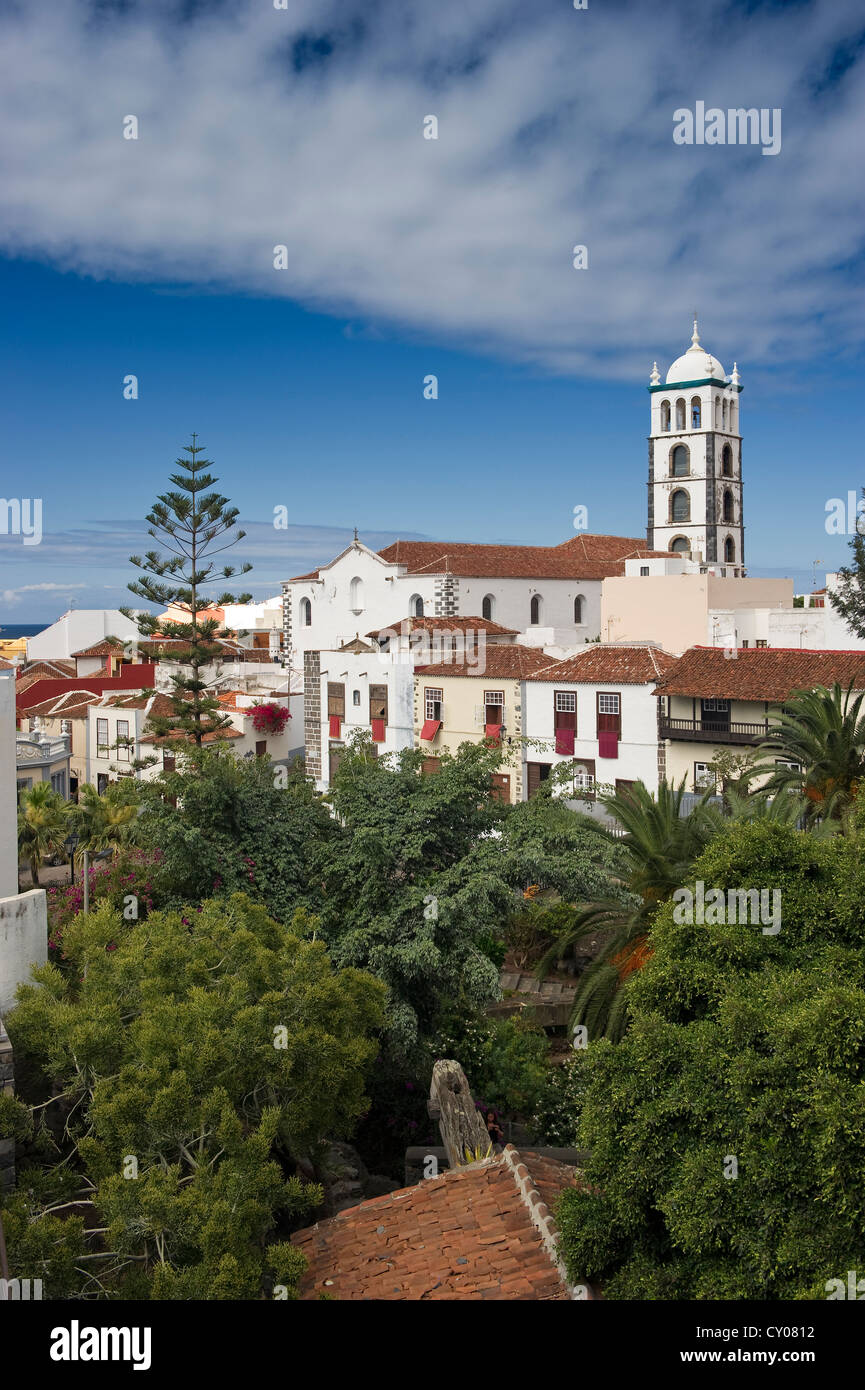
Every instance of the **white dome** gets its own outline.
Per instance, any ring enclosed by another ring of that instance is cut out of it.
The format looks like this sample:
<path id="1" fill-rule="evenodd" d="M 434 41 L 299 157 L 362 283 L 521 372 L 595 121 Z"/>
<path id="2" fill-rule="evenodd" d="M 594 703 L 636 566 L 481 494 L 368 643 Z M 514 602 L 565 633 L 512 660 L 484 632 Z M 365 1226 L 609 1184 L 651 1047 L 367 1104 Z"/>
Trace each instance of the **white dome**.
<path id="1" fill-rule="evenodd" d="M 701 346 L 695 319 L 691 345 L 687 351 L 674 361 L 667 372 L 666 384 L 676 384 L 708 378 L 713 378 L 722 382 L 726 380 L 726 375 L 722 364 Z"/>

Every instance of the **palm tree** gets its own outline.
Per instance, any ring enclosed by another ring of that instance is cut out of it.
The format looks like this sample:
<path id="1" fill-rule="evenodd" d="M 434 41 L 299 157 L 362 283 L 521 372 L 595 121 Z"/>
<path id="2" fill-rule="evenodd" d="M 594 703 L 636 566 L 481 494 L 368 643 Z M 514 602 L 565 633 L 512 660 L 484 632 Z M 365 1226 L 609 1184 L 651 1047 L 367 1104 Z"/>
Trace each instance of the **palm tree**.
<path id="1" fill-rule="evenodd" d="M 96 852 L 109 848 L 114 852 L 131 837 L 133 824 L 137 817 L 137 805 L 122 802 L 109 790 L 101 796 L 91 784 L 83 783 L 79 789 L 77 805 L 71 807 L 69 813 L 75 832 L 79 837 L 78 851 Z"/>
<path id="2" fill-rule="evenodd" d="M 33 887 L 40 887 L 39 871 L 40 865 L 45 856 L 59 849 L 67 826 L 67 804 L 59 794 L 52 789 L 50 782 L 42 781 L 21 793 L 18 814 L 18 841 L 19 855 L 28 861 Z"/>
<path id="3" fill-rule="evenodd" d="M 770 773 L 763 792 L 796 792 L 805 799 L 805 823 L 832 821 L 844 828 L 860 784 L 865 778 L 865 718 L 862 714 L 863 693 L 854 696 L 852 684 L 845 690 L 836 682 L 830 690 L 822 687 L 796 693 L 789 701 L 759 749 L 766 760 L 755 767 L 754 773 Z"/>
<path id="4" fill-rule="evenodd" d="M 625 852 L 627 866 L 622 884 L 634 895 L 632 907 L 613 899 L 587 904 L 579 911 L 564 936 L 558 939 L 540 962 L 539 973 L 542 977 L 568 948 L 590 936 L 603 933 L 607 937 L 593 963 L 582 973 L 576 994 L 572 1023 L 584 1024 L 592 1036 L 604 1035 L 618 1041 L 627 1025 L 627 992 L 621 987 L 635 970 L 640 968 L 651 953 L 649 941 L 650 927 L 658 908 L 684 880 L 691 865 L 722 826 L 724 818 L 708 804 L 708 790 L 688 817 L 681 814 L 686 782 L 684 778 L 677 787 L 662 781 L 655 798 L 640 781 L 623 791 L 601 796 L 600 801 L 626 832 L 621 838 L 599 825 L 596 833 L 610 839 Z"/>

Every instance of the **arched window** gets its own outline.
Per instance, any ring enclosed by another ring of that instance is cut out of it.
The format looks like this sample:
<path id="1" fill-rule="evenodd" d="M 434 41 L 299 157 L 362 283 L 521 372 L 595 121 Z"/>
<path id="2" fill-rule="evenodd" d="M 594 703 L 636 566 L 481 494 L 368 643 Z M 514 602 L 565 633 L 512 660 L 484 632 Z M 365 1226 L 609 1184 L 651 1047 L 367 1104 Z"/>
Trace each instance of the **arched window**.
<path id="1" fill-rule="evenodd" d="M 679 536 L 675 538 L 670 544 L 669 548 L 672 553 L 681 554 L 686 554 L 690 552 L 690 544 L 687 538 Z"/>
<path id="2" fill-rule="evenodd" d="M 670 402 L 665 400 L 661 404 L 661 431 L 668 432 L 671 427 L 671 409 Z"/>
<path id="3" fill-rule="evenodd" d="M 424 616 L 424 600 L 420 595 L 414 594 L 409 601 L 409 616 L 421 618 Z"/>
<path id="4" fill-rule="evenodd" d="M 733 563 L 735 560 L 735 546 L 731 537 L 726 537 L 724 544 L 724 557 L 725 563 Z"/>
<path id="5" fill-rule="evenodd" d="M 364 603 L 363 596 L 363 583 L 362 579 L 358 577 L 354 577 L 351 581 L 350 588 L 350 607 L 356 614 L 363 610 Z"/>
<path id="6" fill-rule="evenodd" d="M 701 429 L 701 404 L 699 396 L 691 399 L 691 429 Z"/>
<path id="7" fill-rule="evenodd" d="M 726 523 L 732 523 L 734 519 L 733 510 L 733 494 L 729 489 L 725 489 L 723 494 L 722 515 L 722 520 Z"/>
<path id="8" fill-rule="evenodd" d="M 728 426 L 728 403 L 725 398 L 722 405 L 722 427 L 725 431 Z"/>
<path id="9" fill-rule="evenodd" d="M 681 398 L 676 401 L 676 430 L 681 431 L 685 430 L 686 407 L 684 399 Z"/>
<path id="10" fill-rule="evenodd" d="M 715 429 L 720 429 L 721 413 L 721 406 L 720 397 L 716 395 L 714 399 L 714 425 Z"/>
<path id="11" fill-rule="evenodd" d="M 300 605 L 300 616 L 301 626 L 307 627 L 312 625 L 311 604 L 309 598 L 302 598 Z"/>
<path id="12" fill-rule="evenodd" d="M 534 595 L 531 600 L 530 609 L 530 625 L 539 625 L 541 618 L 541 597 L 538 595 Z"/>
<path id="13" fill-rule="evenodd" d="M 494 596 L 487 594 L 482 601 L 482 617 L 487 620 L 493 620 L 494 604 Z"/>
<path id="14" fill-rule="evenodd" d="M 672 451 L 670 472 L 671 476 L 677 477 L 688 476 L 689 472 L 689 452 L 686 446 L 682 445 L 676 445 Z"/>
<path id="15" fill-rule="evenodd" d="M 729 406 L 729 429 L 731 433 L 736 433 L 737 429 L 737 420 L 738 402 L 735 398 L 731 398 Z"/>
<path id="16" fill-rule="evenodd" d="M 726 476 L 732 476 L 733 469 L 732 462 L 732 450 L 730 444 L 724 444 L 722 451 L 722 473 Z"/>
<path id="17" fill-rule="evenodd" d="M 670 520 L 675 524 L 690 521 L 690 501 L 689 494 L 684 490 L 678 489 L 672 493 L 670 503 Z"/>
<path id="18" fill-rule="evenodd" d="M 574 601 L 574 622 L 578 625 L 582 625 L 584 621 L 584 596 L 578 595 Z"/>

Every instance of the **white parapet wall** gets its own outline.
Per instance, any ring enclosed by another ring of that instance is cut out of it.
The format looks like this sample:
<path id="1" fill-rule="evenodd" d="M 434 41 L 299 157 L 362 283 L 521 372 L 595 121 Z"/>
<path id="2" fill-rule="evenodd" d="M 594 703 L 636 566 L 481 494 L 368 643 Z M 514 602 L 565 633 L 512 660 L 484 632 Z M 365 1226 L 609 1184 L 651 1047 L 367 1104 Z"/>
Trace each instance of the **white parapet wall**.
<path id="1" fill-rule="evenodd" d="M 18 985 L 30 981 L 32 966 L 44 964 L 47 958 L 47 903 L 45 890 L 35 889 L 15 896 L 0 899 L 0 1017 L 8 1013 L 15 1003 L 15 995 Z"/>

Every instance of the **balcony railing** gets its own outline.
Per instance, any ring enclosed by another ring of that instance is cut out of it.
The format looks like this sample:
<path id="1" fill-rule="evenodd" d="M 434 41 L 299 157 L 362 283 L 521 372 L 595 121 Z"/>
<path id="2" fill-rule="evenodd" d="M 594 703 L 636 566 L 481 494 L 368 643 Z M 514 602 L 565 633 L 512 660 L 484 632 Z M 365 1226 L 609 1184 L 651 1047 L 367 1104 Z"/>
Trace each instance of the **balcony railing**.
<path id="1" fill-rule="evenodd" d="M 758 744 L 766 738 L 769 730 L 768 721 L 744 722 L 704 719 L 691 719 L 662 716 L 660 722 L 660 734 L 662 738 L 701 742 L 736 744 Z"/>

